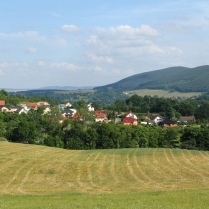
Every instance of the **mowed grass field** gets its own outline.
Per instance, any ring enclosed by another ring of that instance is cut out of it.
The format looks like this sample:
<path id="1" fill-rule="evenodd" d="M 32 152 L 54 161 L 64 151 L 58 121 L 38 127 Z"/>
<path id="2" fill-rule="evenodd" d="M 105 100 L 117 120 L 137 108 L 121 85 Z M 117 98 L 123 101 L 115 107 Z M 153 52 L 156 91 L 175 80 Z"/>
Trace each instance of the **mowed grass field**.
<path id="1" fill-rule="evenodd" d="M 150 149 L 146 148 L 130 149 L 98 150 L 78 151 L 53 148 L 42 146 L 18 144 L 6 142 L 0 142 L 0 208 L 108 208 L 209 208 L 209 152 L 174 149 Z"/>
<path id="2" fill-rule="evenodd" d="M 143 89 L 141 90 L 125 91 L 124 93 L 129 96 L 131 96 L 135 94 L 140 95 L 138 96 L 143 96 L 147 95 L 152 96 L 152 97 L 157 95 L 159 97 L 172 98 L 172 97 L 176 98 L 174 97 L 186 98 L 190 98 L 194 96 L 198 96 L 202 94 L 201 92 L 188 92 L 184 93 L 175 91 L 174 92 L 170 92 L 165 90 L 155 90 L 147 89 Z"/>

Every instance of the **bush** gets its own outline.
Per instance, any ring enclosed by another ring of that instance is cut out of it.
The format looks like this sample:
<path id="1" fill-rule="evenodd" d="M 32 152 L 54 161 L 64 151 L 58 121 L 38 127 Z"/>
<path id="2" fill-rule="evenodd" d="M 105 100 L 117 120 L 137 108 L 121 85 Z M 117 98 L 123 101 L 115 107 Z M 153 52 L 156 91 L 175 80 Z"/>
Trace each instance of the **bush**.
<path id="1" fill-rule="evenodd" d="M 0 137 L 0 141 L 6 141 L 8 140 L 4 137 Z"/>

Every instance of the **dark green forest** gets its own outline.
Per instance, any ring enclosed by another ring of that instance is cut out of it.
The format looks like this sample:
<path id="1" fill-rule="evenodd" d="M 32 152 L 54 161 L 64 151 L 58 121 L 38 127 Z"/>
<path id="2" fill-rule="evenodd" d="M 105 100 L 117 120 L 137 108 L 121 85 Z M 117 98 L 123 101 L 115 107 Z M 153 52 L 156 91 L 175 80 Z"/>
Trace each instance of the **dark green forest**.
<path id="1" fill-rule="evenodd" d="M 95 88 L 97 90 L 101 90 L 108 89 L 124 91 L 130 90 L 149 89 L 156 89 L 169 90 L 183 92 L 209 92 L 209 84 L 208 80 L 209 76 L 209 65 L 197 67 L 196 68 L 176 67 L 172 67 L 160 70 L 156 70 L 154 71 L 137 74 L 126 78 L 119 81 L 115 83 Z"/>

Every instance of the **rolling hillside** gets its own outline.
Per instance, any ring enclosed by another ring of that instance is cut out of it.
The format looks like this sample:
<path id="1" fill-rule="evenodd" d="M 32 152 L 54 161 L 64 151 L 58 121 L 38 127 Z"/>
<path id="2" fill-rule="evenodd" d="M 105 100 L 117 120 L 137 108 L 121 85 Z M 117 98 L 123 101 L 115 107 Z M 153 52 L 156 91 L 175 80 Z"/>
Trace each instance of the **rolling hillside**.
<path id="1" fill-rule="evenodd" d="M 186 189 L 208 188 L 209 182 L 209 152 L 199 151 L 192 151 L 176 149 L 128 149 L 106 150 L 98 150 L 80 151 L 66 150 L 41 146 L 18 144 L 6 142 L 0 142 L 0 173 L 1 177 L 0 186 L 0 195 L 21 195 L 40 194 L 71 193 L 101 194 L 143 192 L 148 191 L 170 191 Z"/>
<path id="2" fill-rule="evenodd" d="M 205 92 L 209 91 L 209 84 L 208 80 L 209 76 L 209 67 L 208 65 L 202 66 L 194 68 L 178 67 L 173 67 L 154 71 L 137 74 L 126 78 L 119 81 L 115 83 L 103 86 L 98 87 L 94 88 L 98 90 L 103 90 L 108 88 L 111 89 L 124 91 L 142 89 L 154 89 L 173 90 L 181 92 Z"/>

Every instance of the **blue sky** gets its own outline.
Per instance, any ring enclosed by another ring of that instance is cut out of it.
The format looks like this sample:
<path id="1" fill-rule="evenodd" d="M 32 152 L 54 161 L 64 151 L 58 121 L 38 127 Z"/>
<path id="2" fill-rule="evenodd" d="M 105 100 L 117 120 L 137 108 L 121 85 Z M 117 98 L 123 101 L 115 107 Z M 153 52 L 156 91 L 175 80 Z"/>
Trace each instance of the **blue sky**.
<path id="1" fill-rule="evenodd" d="M 95 0 L 83 1 L 61 0 L 57 1 L 41 0 L 32 1 L 24 0 L 8 0 L 1 2 L 0 7 L 0 88 L 36 88 L 48 86 L 97 86 L 112 83 L 129 76 L 139 73 L 175 66 L 195 67 L 208 64 L 209 56 L 209 3 L 205 0 L 196 1 L 192 0 L 180 0 L 170 1 L 160 0 L 156 1 L 152 0 L 137 0 L 124 1 L 108 0 L 99 2 Z"/>

